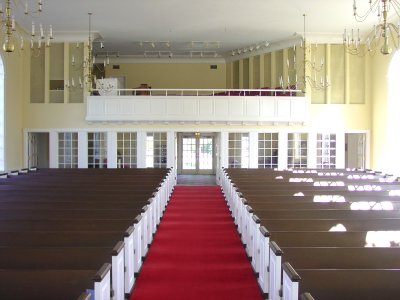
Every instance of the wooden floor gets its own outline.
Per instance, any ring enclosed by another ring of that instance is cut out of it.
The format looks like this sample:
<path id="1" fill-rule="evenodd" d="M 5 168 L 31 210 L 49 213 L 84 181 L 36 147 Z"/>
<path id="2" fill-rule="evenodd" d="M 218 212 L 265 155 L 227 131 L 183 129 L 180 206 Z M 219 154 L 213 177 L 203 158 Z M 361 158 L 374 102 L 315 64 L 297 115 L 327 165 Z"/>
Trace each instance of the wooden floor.
<path id="1" fill-rule="evenodd" d="M 178 185 L 195 186 L 200 186 L 198 185 L 204 186 L 204 185 L 208 186 L 217 185 L 216 180 L 216 176 L 214 175 L 178 175 L 177 182 Z"/>

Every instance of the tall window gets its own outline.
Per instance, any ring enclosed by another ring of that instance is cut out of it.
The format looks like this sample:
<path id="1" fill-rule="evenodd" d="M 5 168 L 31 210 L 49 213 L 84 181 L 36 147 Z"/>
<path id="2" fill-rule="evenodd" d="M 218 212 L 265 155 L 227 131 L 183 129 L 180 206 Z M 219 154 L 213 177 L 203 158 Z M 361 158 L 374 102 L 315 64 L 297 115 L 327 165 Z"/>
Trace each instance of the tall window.
<path id="1" fill-rule="evenodd" d="M 103 132 L 88 132 L 88 168 L 107 168 L 107 134 Z"/>
<path id="2" fill-rule="evenodd" d="M 4 110 L 4 79 L 4 67 L 2 58 L 0 55 L 0 170 L 4 170 L 5 168 L 5 153 L 4 148 L 5 148 L 4 127 L 4 115 L 5 117 Z"/>
<path id="3" fill-rule="evenodd" d="M 60 132 L 58 135 L 58 148 L 59 152 L 58 157 L 58 168 L 78 168 L 78 133 L 74 132 Z"/>
<path id="4" fill-rule="evenodd" d="M 317 134 L 317 168 L 325 168 L 329 169 L 336 168 L 336 134 Z"/>
<path id="5" fill-rule="evenodd" d="M 146 139 L 146 167 L 153 168 L 167 168 L 167 132 L 148 132 Z"/>
<path id="6" fill-rule="evenodd" d="M 117 168 L 137 168 L 137 136 L 136 132 L 118 132 L 117 135 Z"/>
<path id="7" fill-rule="evenodd" d="M 288 133 L 288 168 L 307 168 L 307 139 L 308 135 L 305 133 Z"/>
<path id="8" fill-rule="evenodd" d="M 228 167 L 233 168 L 249 168 L 249 133 L 229 133 L 228 144 Z"/>
<path id="9" fill-rule="evenodd" d="M 258 168 L 278 168 L 278 133 L 258 133 Z"/>

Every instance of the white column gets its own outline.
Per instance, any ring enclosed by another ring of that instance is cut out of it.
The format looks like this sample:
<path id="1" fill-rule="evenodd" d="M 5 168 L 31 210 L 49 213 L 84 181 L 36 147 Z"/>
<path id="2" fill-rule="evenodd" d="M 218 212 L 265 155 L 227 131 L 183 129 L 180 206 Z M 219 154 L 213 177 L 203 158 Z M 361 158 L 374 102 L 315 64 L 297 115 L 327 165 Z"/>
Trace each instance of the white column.
<path id="1" fill-rule="evenodd" d="M 85 131 L 79 131 L 78 134 L 78 168 L 87 168 L 88 166 L 88 139 L 87 132 Z"/>
<path id="2" fill-rule="evenodd" d="M 288 152 L 288 133 L 286 132 L 279 132 L 278 137 L 278 169 L 283 169 L 287 168 Z"/>
<path id="3" fill-rule="evenodd" d="M 49 167 L 52 168 L 58 168 L 58 132 L 52 131 L 50 131 L 49 134 Z"/>
<path id="4" fill-rule="evenodd" d="M 258 168 L 258 132 L 250 132 L 249 135 L 249 168 Z"/>
<path id="5" fill-rule="evenodd" d="M 309 132 L 308 135 L 307 155 L 307 167 L 310 168 L 316 168 L 317 164 L 317 134 L 314 132 Z"/>
<path id="6" fill-rule="evenodd" d="M 176 149 L 176 135 L 174 131 L 168 131 L 167 134 L 167 167 L 174 167 L 176 170 L 177 165 L 176 156 L 177 158 Z"/>
<path id="7" fill-rule="evenodd" d="M 221 156 L 220 166 L 223 167 L 227 168 L 228 166 L 228 139 L 229 135 L 228 132 L 221 132 L 220 145 L 220 158 Z"/>
<path id="8" fill-rule="evenodd" d="M 341 132 L 342 133 L 336 133 L 336 168 L 345 168 L 345 133 Z"/>
<path id="9" fill-rule="evenodd" d="M 117 132 L 113 131 L 108 131 L 107 134 L 107 168 L 117 168 Z"/>
<path id="10" fill-rule="evenodd" d="M 146 166 L 146 137 L 147 133 L 144 131 L 138 131 L 137 134 L 137 167 L 140 168 L 145 168 Z"/>

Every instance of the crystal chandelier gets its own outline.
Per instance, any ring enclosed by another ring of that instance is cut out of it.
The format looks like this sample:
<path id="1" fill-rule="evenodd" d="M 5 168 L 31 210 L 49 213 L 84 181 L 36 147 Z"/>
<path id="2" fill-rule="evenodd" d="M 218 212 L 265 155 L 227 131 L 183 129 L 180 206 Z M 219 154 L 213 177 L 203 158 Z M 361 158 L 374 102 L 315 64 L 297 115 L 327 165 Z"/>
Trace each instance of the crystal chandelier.
<path id="1" fill-rule="evenodd" d="M 350 33 L 345 29 L 343 36 L 343 43 L 346 51 L 351 54 L 362 56 L 369 53 L 374 54 L 378 48 L 383 55 L 387 55 L 392 52 L 391 45 L 395 47 L 396 49 L 399 48 L 399 26 L 388 21 L 389 14 L 395 15 L 398 19 L 400 16 L 400 2 L 397 0 L 369 0 L 369 7 L 365 12 L 360 14 L 358 10 L 356 0 L 353 1 L 353 14 L 356 21 L 363 22 L 371 15 L 376 15 L 378 19 L 378 24 L 373 25 L 372 30 L 363 38 L 361 38 L 359 28 L 356 32 L 353 28 Z"/>
<path id="2" fill-rule="evenodd" d="M 38 0 L 36 9 L 32 10 L 29 9 L 29 6 L 27 0 L 24 4 L 17 0 L 6 0 L 1 2 L 0 3 L 0 18 L 1 30 L 3 34 L 4 43 L 2 49 L 6 52 L 10 53 L 14 52 L 16 48 L 15 44 L 17 41 L 20 42 L 20 49 L 23 50 L 24 48 L 24 38 L 23 34 L 16 30 L 16 26 L 15 13 L 18 8 L 19 7 L 23 8 L 25 16 L 29 16 L 32 18 L 42 12 L 43 6 L 42 0 Z M 50 46 L 51 41 L 53 38 L 53 33 L 51 24 L 48 31 L 47 38 L 45 35 L 42 24 L 39 25 L 39 34 L 36 33 L 36 27 L 34 22 L 32 22 L 31 39 L 31 49 L 34 49 L 34 44 L 36 40 L 38 49 L 43 45 Z"/>

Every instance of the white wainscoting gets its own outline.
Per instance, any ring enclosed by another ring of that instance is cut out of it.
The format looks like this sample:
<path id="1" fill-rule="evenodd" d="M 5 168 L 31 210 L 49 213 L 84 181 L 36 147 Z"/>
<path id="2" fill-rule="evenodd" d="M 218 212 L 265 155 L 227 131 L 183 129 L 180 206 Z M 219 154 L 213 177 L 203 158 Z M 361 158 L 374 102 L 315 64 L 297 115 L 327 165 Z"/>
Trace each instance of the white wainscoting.
<path id="1" fill-rule="evenodd" d="M 308 103 L 306 97 L 292 96 L 175 96 L 87 96 L 87 104 L 86 121 L 91 122 L 147 122 L 151 121 L 158 122 L 237 122 L 255 123 L 292 123 L 301 124 L 307 121 L 308 111 Z"/>

